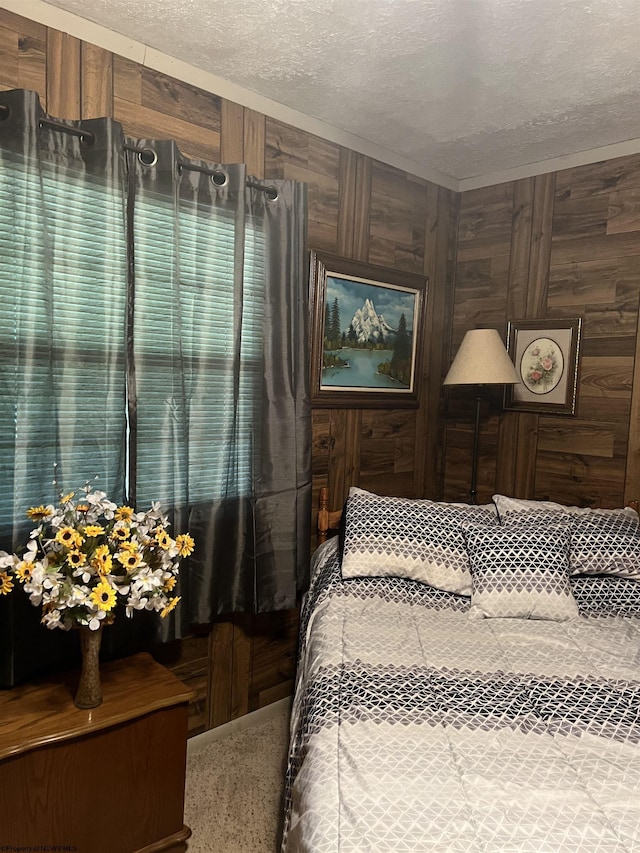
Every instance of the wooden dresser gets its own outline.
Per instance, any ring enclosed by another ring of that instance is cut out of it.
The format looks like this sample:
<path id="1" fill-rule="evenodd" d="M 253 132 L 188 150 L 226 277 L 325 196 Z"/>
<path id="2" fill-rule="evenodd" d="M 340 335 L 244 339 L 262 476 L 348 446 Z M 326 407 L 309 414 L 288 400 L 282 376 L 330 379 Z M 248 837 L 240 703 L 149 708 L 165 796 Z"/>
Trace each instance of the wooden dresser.
<path id="1" fill-rule="evenodd" d="M 188 702 L 193 694 L 180 680 L 146 653 L 101 665 L 103 704 L 92 710 L 78 710 L 73 702 L 77 673 L 70 673 L 0 692 L 0 848 L 68 850 L 77 853 L 183 853 L 191 830 L 183 824 Z"/>

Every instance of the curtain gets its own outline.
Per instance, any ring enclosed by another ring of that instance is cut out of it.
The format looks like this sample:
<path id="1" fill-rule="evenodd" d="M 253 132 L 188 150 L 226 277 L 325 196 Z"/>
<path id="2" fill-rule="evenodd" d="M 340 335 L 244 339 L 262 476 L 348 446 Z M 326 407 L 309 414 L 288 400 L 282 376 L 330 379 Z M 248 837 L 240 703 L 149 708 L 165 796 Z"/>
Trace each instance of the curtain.
<path id="1" fill-rule="evenodd" d="M 163 639 L 187 635 L 194 623 L 209 623 L 217 614 L 291 609 L 307 581 L 310 514 L 310 410 L 308 394 L 307 298 L 305 256 L 306 195 L 304 185 L 288 181 L 262 182 L 247 177 L 244 167 L 186 161 L 172 142 L 124 139 L 120 125 L 108 119 L 63 123 L 72 133 L 63 132 L 41 110 L 35 93 L 0 92 L 0 221 L 2 296 L 0 468 L 4 486 L 0 503 L 0 546 L 9 550 L 24 544 L 26 507 L 53 501 L 59 491 L 93 480 L 116 501 L 125 500 L 141 509 L 158 500 L 170 514 L 174 533 L 189 530 L 197 542 L 194 554 L 182 564 L 177 612 L 161 622 Z M 11 608 L 0 641 L 10 632 L 15 647 L 15 614 Z"/>
<path id="2" fill-rule="evenodd" d="M 307 579 L 310 513 L 310 409 L 308 393 L 307 300 L 305 268 L 305 186 L 286 181 L 263 183 L 247 178 L 244 165 L 227 166 L 183 160 L 174 143 L 139 140 L 130 160 L 135 282 L 134 359 L 136 367 L 135 414 L 132 418 L 136 499 L 146 501 L 154 497 L 174 509 L 174 527 L 188 528 L 198 544 L 179 592 L 190 602 L 178 612 L 180 634 L 192 623 L 208 623 L 218 614 L 240 611 L 256 612 L 292 608 Z"/>
<path id="3" fill-rule="evenodd" d="M 0 546 L 8 551 L 23 547 L 32 524 L 26 519 L 26 508 L 55 501 L 59 490 L 82 484 L 98 475 L 97 486 L 121 501 L 124 497 L 125 399 L 124 353 L 127 256 L 125 220 L 125 163 L 121 129 L 109 119 L 73 123 L 74 133 L 61 132 L 48 126 L 35 92 L 2 92 L 0 119 L 0 536 Z M 0 610 L 0 640 L 4 678 L 10 680 L 49 658 L 55 658 L 69 646 L 69 639 L 39 627 L 39 611 L 14 592 Z"/>

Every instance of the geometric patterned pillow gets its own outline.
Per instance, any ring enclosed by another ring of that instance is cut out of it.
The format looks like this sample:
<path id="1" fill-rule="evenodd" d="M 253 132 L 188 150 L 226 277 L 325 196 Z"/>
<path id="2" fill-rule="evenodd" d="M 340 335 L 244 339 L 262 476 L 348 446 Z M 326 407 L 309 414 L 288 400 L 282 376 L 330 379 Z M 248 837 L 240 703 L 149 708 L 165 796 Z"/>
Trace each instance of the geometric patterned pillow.
<path id="1" fill-rule="evenodd" d="M 524 525 L 550 523 L 568 518 L 572 526 L 572 535 L 570 555 L 570 574 L 605 574 L 640 579 L 640 520 L 636 511 L 629 507 L 613 509 L 585 508 L 574 506 L 566 506 L 552 502 L 516 499 L 494 494 L 493 499 L 502 525 Z"/>
<path id="2" fill-rule="evenodd" d="M 630 507 L 611 509 L 605 509 L 564 505 L 553 501 L 519 499 L 497 494 L 492 497 L 500 519 L 500 523 L 529 522 L 535 518 L 550 518 L 568 515 L 577 518 L 588 516 L 606 517 L 615 516 L 625 516 L 638 521 L 638 514 Z"/>
<path id="3" fill-rule="evenodd" d="M 640 580 L 640 527 L 637 516 L 588 514 L 572 519 L 570 563 L 571 575 L 588 574 L 592 575 L 607 574 Z"/>
<path id="4" fill-rule="evenodd" d="M 493 504 L 476 506 L 427 500 L 382 496 L 351 486 L 344 512 L 344 533 L 342 557 L 342 574 L 343 578 L 364 577 L 402 577 L 422 582 L 443 590 L 464 595 L 471 595 L 471 576 L 463 525 L 471 521 L 483 526 L 498 527 L 496 510 Z"/>
<path id="5" fill-rule="evenodd" d="M 571 590 L 569 572 L 570 527 L 568 522 L 541 526 L 509 526 L 492 529 L 482 526 L 468 526 L 467 543 L 470 558 L 472 581 L 471 606 L 469 612 L 470 618 L 509 617 L 564 621 L 579 617 L 578 608 Z"/>

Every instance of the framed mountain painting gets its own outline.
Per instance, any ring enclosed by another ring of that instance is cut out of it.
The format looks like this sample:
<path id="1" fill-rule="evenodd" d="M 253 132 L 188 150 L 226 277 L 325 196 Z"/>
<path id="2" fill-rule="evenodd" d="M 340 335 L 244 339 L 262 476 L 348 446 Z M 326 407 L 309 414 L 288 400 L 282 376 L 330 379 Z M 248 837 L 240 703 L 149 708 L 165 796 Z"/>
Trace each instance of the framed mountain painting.
<path id="1" fill-rule="evenodd" d="M 422 341 L 427 283 L 426 277 L 408 272 L 384 268 L 348 259 L 312 252 L 310 260 L 310 295 L 312 318 L 312 405 L 328 407 L 396 408 L 417 406 L 421 372 Z"/>

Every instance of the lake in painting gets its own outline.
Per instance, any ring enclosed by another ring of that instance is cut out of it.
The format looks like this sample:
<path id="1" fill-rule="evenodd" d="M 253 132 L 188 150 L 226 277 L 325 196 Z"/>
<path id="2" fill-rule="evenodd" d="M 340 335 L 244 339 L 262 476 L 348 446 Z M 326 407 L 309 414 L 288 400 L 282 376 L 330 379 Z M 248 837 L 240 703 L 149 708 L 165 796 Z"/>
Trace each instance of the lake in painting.
<path id="1" fill-rule="evenodd" d="M 350 367 L 331 367 L 322 369 L 321 387 L 346 387 L 350 388 L 359 387 L 370 389 L 392 388 L 396 391 L 408 387 L 390 377 L 377 373 L 378 364 L 391 360 L 394 350 L 375 350 L 352 348 L 346 347 L 332 352 L 348 363 Z"/>

